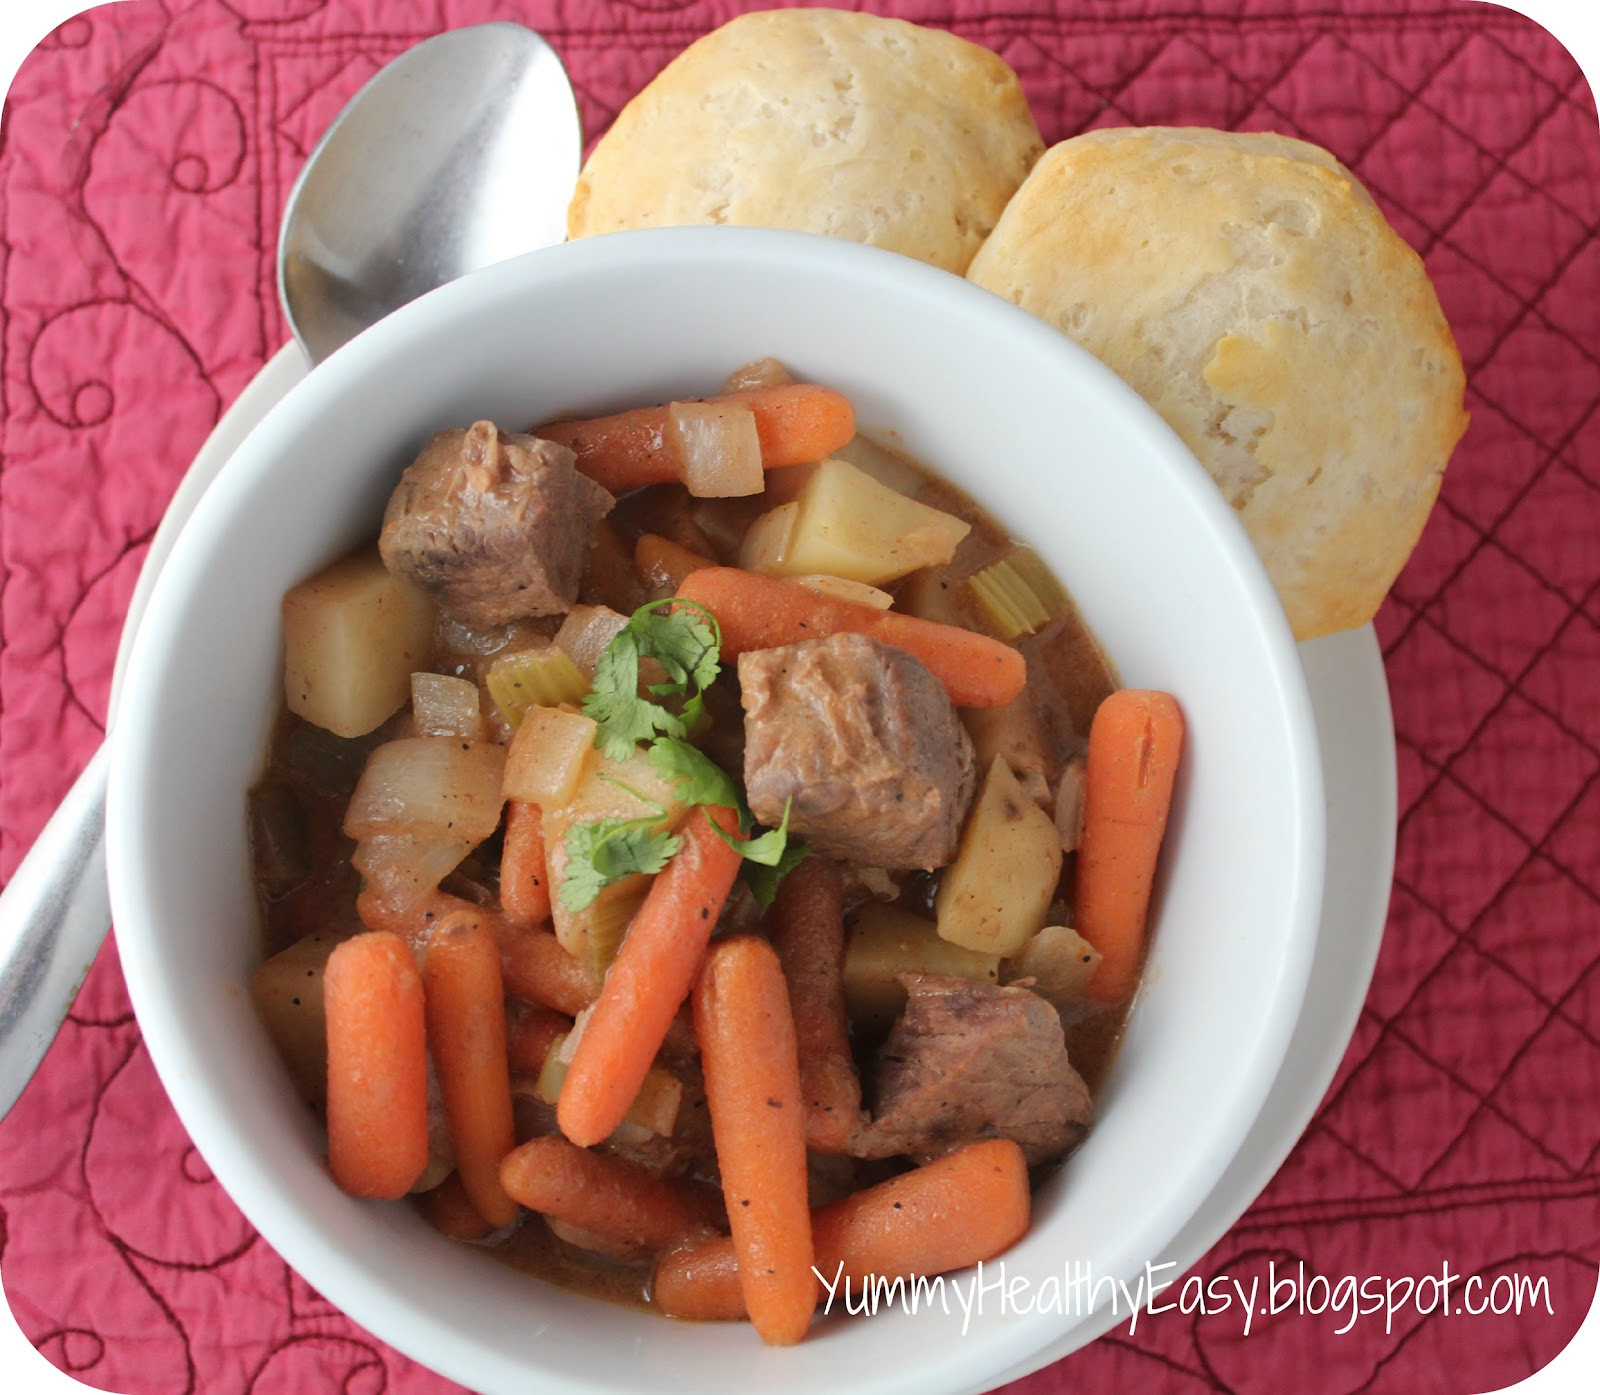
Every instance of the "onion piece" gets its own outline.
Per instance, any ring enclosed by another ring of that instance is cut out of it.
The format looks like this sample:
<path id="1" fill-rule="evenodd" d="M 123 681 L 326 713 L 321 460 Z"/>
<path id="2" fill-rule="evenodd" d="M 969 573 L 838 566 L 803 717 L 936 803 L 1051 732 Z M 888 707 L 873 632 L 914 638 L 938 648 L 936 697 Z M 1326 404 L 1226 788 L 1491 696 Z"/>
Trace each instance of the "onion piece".
<path id="1" fill-rule="evenodd" d="M 776 358 L 768 356 L 744 365 L 730 373 L 720 390 L 722 395 L 759 388 L 788 385 L 796 381 L 792 373 Z"/>
<path id="2" fill-rule="evenodd" d="M 440 737 L 413 737 L 387 743 L 374 749 L 352 796 L 344 821 L 344 833 L 361 841 L 382 834 L 403 835 L 440 842 L 464 842 L 472 846 L 492 835 L 498 824 L 503 801 L 500 790 L 506 751 L 495 744 Z"/>
<path id="3" fill-rule="evenodd" d="M 1082 832 L 1086 762 L 1082 756 L 1077 756 L 1067 762 L 1062 771 L 1054 802 L 1054 819 L 1063 852 L 1075 852 L 1080 845 Z"/>
<path id="4" fill-rule="evenodd" d="M 1089 987 L 1102 955 L 1072 927 L 1052 925 L 1043 928 L 1024 945 L 1015 957 L 1005 960 L 1002 966 L 1002 978 L 1007 984 L 1024 978 L 1032 990 L 1055 1006 L 1065 1021 L 1074 1021 L 1085 1015 Z"/>
<path id="5" fill-rule="evenodd" d="M 411 677 L 413 720 L 418 736 L 454 737 L 471 741 L 482 740 L 482 723 L 477 685 L 462 678 L 426 672 L 415 672 Z"/>
<path id="6" fill-rule="evenodd" d="M 501 788 L 506 797 L 548 808 L 562 806 L 571 801 L 593 751 L 597 725 L 590 717 L 556 708 L 538 707 L 530 709 L 519 727 L 507 753 Z"/>
<path id="7" fill-rule="evenodd" d="M 765 483 L 760 446 L 754 415 L 749 409 L 735 405 L 694 402 L 674 402 L 669 405 L 664 433 L 665 446 L 677 462 L 680 476 L 691 495 L 697 497 L 740 497 L 761 493 Z"/>
<path id="8" fill-rule="evenodd" d="M 893 605 L 893 597 L 887 592 L 864 583 L 827 575 L 811 574 L 791 578 L 814 593 L 887 610 Z"/>
<path id="9" fill-rule="evenodd" d="M 403 834 L 380 834 L 360 841 L 352 858 L 352 864 L 362 875 L 390 912 L 399 915 L 409 910 L 438 888 L 440 882 L 462 862 L 475 844 L 467 841 L 441 841 Z"/>
<path id="10" fill-rule="evenodd" d="M 574 605 L 554 636 L 553 643 L 565 651 L 586 677 L 592 680 L 600 657 L 613 638 L 629 623 L 628 617 L 605 605 Z"/>
<path id="11" fill-rule="evenodd" d="M 783 576 L 791 539 L 800 511 L 800 503 L 792 501 L 761 514 L 749 527 L 740 545 L 738 561 L 741 568 L 770 576 Z"/>

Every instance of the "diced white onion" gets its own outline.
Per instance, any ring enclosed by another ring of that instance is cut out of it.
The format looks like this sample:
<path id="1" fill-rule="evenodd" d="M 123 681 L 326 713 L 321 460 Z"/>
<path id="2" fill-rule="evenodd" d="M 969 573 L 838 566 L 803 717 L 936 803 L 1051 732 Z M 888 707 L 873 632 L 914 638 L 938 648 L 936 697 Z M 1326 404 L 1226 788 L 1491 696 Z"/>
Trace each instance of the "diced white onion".
<path id="1" fill-rule="evenodd" d="M 772 509 L 756 518 L 747 531 L 740 545 L 739 564 L 741 568 L 765 575 L 782 575 L 795 525 L 800 512 L 800 503 L 792 501 Z"/>
<path id="2" fill-rule="evenodd" d="M 567 653 L 588 678 L 593 678 L 600 656 L 611 641 L 628 623 L 627 617 L 605 605 L 577 605 L 572 608 L 555 634 L 553 642 Z"/>
<path id="3" fill-rule="evenodd" d="M 759 388 L 787 385 L 796 381 L 787 368 L 777 359 L 769 356 L 742 366 L 731 373 L 723 384 L 722 393 L 729 394 Z"/>
<path id="4" fill-rule="evenodd" d="M 1074 852 L 1081 843 L 1084 797 L 1085 762 L 1081 756 L 1068 761 L 1063 770 L 1055 797 L 1054 817 L 1063 852 Z"/>
<path id="5" fill-rule="evenodd" d="M 397 834 L 441 842 L 466 842 L 470 847 L 492 835 L 498 823 L 503 802 L 500 789 L 505 759 L 505 750 L 495 744 L 440 737 L 415 737 L 387 743 L 373 750 L 350 802 L 343 831 L 360 841 L 381 834 Z"/>
<path id="6" fill-rule="evenodd" d="M 796 582 L 817 594 L 823 595 L 887 610 L 893 605 L 893 597 L 887 592 L 864 583 L 827 575 L 813 574 L 794 577 Z"/>
<path id="7" fill-rule="evenodd" d="M 380 834 L 360 841 L 351 861 L 392 914 L 403 914 L 436 889 L 441 881 L 459 865 L 475 844 L 469 841 L 441 841 L 401 834 Z"/>
<path id="8" fill-rule="evenodd" d="M 477 685 L 462 678 L 418 671 L 411 676 L 413 719 L 418 736 L 454 737 L 470 741 L 480 740 L 483 734 Z"/>
<path id="9" fill-rule="evenodd" d="M 594 751 L 595 721 L 580 714 L 553 708 L 531 708 L 519 727 L 508 750 L 501 789 L 507 798 L 551 808 L 569 803 Z"/>
<path id="10" fill-rule="evenodd" d="M 697 497 L 741 497 L 760 493 L 765 486 L 760 447 L 754 415 L 747 408 L 728 404 L 674 402 L 669 405 L 664 436 L 667 448 L 676 459 L 682 480 L 690 494 Z"/>

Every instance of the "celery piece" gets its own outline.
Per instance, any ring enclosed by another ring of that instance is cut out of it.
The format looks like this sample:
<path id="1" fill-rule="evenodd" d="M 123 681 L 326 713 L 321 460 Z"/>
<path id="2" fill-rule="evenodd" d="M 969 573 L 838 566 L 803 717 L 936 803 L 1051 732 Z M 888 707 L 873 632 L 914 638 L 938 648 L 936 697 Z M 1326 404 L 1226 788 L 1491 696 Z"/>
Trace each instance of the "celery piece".
<path id="1" fill-rule="evenodd" d="M 615 957 L 630 924 L 648 892 L 652 877 L 635 874 L 602 889 L 591 904 L 580 914 L 585 922 L 585 938 L 590 966 L 597 976 L 603 976 Z"/>
<path id="2" fill-rule="evenodd" d="M 508 724 L 514 729 L 532 707 L 552 707 L 580 703 L 589 690 L 589 681 L 567 652 L 552 643 L 542 647 L 516 652 L 497 659 L 489 668 L 486 681 L 490 694 Z"/>
<path id="3" fill-rule="evenodd" d="M 617 1133 L 612 1136 L 614 1141 L 643 1141 L 636 1138 L 628 1140 L 626 1130 L 630 1128 L 665 1137 L 673 1133 L 683 1091 L 682 1082 L 668 1070 L 653 1066 L 647 1073 Z M 565 1032 L 552 1042 L 535 1085 L 535 1093 L 547 1104 L 556 1105 L 571 1064 L 562 1058 L 563 1050 L 571 1034 Z"/>
<path id="4" fill-rule="evenodd" d="M 967 582 L 996 636 L 1007 641 L 1037 631 L 1062 611 L 1065 604 L 1065 593 L 1049 570 L 1030 548 L 1018 547 L 1005 557 L 976 573 Z"/>
<path id="5" fill-rule="evenodd" d="M 545 1060 L 535 1083 L 535 1094 L 547 1104 L 554 1105 L 558 1102 L 561 1089 L 569 1069 L 569 1063 L 562 1059 L 562 1050 L 571 1033 L 562 1033 L 553 1039 L 548 1049 Z"/>

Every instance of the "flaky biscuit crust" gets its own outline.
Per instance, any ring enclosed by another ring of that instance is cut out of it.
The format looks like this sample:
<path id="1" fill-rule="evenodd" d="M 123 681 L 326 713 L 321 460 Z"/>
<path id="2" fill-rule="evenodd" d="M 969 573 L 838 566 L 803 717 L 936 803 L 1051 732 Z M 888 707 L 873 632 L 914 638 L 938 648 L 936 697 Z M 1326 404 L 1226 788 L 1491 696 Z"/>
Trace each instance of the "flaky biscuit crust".
<path id="1" fill-rule="evenodd" d="M 1016 75 L 996 54 L 944 31 L 865 14 L 824 9 L 762 11 L 739 17 L 691 45 L 630 102 L 590 155 L 569 208 L 568 231 L 573 238 L 632 228 L 709 224 L 776 227 L 830 235 L 893 250 L 961 274 L 1044 148 Z"/>
<path id="2" fill-rule="evenodd" d="M 1167 128 L 1095 131 L 1054 146 L 1037 164 L 968 270 L 970 279 L 1055 325 L 1106 363 L 1156 408 L 1203 463 L 1238 513 L 1267 566 L 1298 639 L 1312 638 L 1369 622 L 1413 548 L 1438 492 L 1450 453 L 1466 427 L 1461 359 L 1421 259 L 1391 228 L 1354 176 L 1321 148 L 1281 136 Z"/>

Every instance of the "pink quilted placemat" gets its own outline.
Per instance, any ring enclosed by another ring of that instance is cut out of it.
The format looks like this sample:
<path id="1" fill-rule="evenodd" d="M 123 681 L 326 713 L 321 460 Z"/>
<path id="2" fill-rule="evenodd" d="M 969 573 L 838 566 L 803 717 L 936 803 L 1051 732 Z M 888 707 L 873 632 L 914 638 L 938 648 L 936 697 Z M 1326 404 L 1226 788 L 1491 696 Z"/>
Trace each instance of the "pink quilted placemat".
<path id="1" fill-rule="evenodd" d="M 1573 62 L 1541 29 L 1507 11 L 1453 0 L 1020 0 L 890 0 L 870 7 L 945 26 L 1001 52 L 1023 77 L 1047 140 L 1105 124 L 1166 123 L 1290 131 L 1325 144 L 1359 172 L 1397 227 L 1424 253 L 1468 363 L 1472 419 L 1424 541 L 1378 621 L 1395 700 L 1402 810 L 1394 903 L 1373 987 L 1340 1072 L 1305 1137 L 1263 1196 L 1194 1272 L 1249 1280 L 1270 1262 L 1323 1275 L 1543 1275 L 1553 1315 L 1401 1317 L 1395 1324 L 1279 1314 L 1243 1335 L 1236 1315 L 1148 1317 L 1012 1388 L 1035 1395 L 1093 1387 L 1190 1392 L 1486 1391 L 1524 1377 L 1563 1347 L 1589 1305 L 1600 1260 L 1600 680 L 1600 136 L 1592 97 Z M 444 27 L 515 17 L 546 33 L 571 68 L 590 136 L 686 41 L 747 7 L 736 0 L 137 0 L 68 21 L 29 59 L 10 95 L 0 151 L 0 310 L 4 317 L 0 503 L 0 872 L 9 873 L 100 736 L 118 627 L 148 541 L 177 479 L 221 412 L 286 336 L 272 289 L 273 244 L 283 197 L 306 152 L 347 97 L 387 58 Z M 347 1391 L 420 1395 L 455 1389 L 360 1331 L 286 1268 L 209 1178 L 152 1073 L 109 948 L 37 1078 L 0 1130 L 0 1265 L 16 1320 L 51 1361 L 94 1386 L 138 1394 Z"/>

